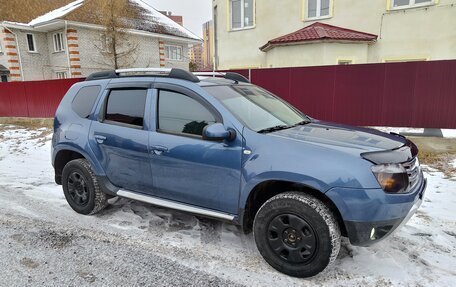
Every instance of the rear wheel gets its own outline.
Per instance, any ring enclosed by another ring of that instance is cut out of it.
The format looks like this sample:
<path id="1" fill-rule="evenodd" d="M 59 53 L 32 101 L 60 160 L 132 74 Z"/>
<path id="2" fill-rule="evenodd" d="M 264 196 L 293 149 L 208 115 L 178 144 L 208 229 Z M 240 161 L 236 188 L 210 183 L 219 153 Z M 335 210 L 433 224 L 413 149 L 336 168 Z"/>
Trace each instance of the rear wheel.
<path id="1" fill-rule="evenodd" d="M 62 174 L 62 184 L 65 197 L 72 209 L 81 214 L 87 215 L 91 215 L 96 213 L 103 209 L 107 206 L 107 195 L 102 192 L 97 179 L 92 170 L 87 160 L 83 159 L 77 159 L 67 163 L 64 168 Z"/>
<path id="2" fill-rule="evenodd" d="M 286 192 L 269 199 L 259 210 L 254 221 L 254 236 L 259 252 L 270 265 L 279 271 L 291 276 L 300 277 L 309 277 L 318 274 L 334 261 L 338 254 L 340 247 L 340 231 L 334 216 L 324 203 L 309 195 L 298 192 Z"/>

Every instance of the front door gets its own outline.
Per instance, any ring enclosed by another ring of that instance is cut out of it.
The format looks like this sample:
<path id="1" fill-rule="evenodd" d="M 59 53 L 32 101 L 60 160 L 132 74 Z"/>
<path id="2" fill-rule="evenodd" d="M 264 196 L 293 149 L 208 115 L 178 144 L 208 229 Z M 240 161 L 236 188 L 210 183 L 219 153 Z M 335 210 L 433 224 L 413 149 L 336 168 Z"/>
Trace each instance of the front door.
<path id="1" fill-rule="evenodd" d="M 168 88 L 157 91 L 157 128 L 156 132 L 151 132 L 149 139 L 151 154 L 151 164 L 154 181 L 154 195 L 197 206 L 233 214 L 237 213 L 240 183 L 240 178 L 242 142 L 240 134 L 234 141 L 218 141 L 218 142 L 203 140 L 202 135 L 203 128 L 207 125 L 217 122 L 223 122 L 221 117 L 214 108 L 197 95 L 190 92 L 173 90 Z"/>
<path id="2" fill-rule="evenodd" d="M 110 90 L 103 102 L 100 114 L 100 120 L 92 123 L 89 138 L 90 145 L 100 162 L 109 180 L 118 187 L 139 192 L 148 192 L 152 187 L 152 181 L 148 148 L 148 138 L 149 134 L 144 117 L 147 105 L 148 89 L 123 88 Z"/>

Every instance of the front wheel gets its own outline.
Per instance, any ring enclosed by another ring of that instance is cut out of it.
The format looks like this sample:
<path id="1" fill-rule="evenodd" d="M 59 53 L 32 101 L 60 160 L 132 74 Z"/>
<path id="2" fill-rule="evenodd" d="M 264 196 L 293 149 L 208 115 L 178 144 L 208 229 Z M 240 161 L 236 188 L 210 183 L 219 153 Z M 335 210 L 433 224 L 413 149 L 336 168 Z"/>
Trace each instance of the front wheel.
<path id="1" fill-rule="evenodd" d="M 262 256 L 272 267 L 281 272 L 294 277 L 310 277 L 319 273 L 335 260 L 339 252 L 340 246 L 340 230 L 334 216 L 327 206 L 319 200 L 309 195 L 299 192 L 286 192 L 273 197 L 263 204 L 259 210 L 254 220 L 254 235 L 257 247 Z"/>

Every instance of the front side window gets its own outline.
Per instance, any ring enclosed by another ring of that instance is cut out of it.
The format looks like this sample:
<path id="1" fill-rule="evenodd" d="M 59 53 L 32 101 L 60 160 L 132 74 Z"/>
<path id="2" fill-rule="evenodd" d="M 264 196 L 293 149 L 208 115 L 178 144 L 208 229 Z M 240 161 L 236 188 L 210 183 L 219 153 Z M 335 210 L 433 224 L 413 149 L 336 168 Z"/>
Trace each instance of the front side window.
<path id="1" fill-rule="evenodd" d="M 158 107 L 158 128 L 160 131 L 178 134 L 187 134 L 191 135 L 202 136 L 202 133 L 205 126 L 217 122 L 213 114 L 198 101 L 186 95 L 171 91 L 162 90 L 159 92 Z"/>
<path id="2" fill-rule="evenodd" d="M 144 122 L 145 104 L 146 103 L 147 91 L 146 89 L 122 89 L 118 90 L 111 90 L 106 104 L 105 121 L 113 123 L 117 123 L 129 125 L 131 126 L 142 127 Z"/>
<path id="3" fill-rule="evenodd" d="M 433 0 L 392 0 L 392 8 L 404 8 L 416 6 L 420 6 L 432 4 L 435 1 Z"/>
<path id="4" fill-rule="evenodd" d="M 183 56 L 183 52 L 181 51 L 183 50 L 182 46 L 170 45 L 165 45 L 165 58 L 169 60 L 182 60 Z"/>
<path id="5" fill-rule="evenodd" d="M 27 39 L 28 51 L 31 52 L 36 52 L 37 50 L 36 51 L 36 46 L 35 39 L 33 34 L 27 34 L 26 37 L 27 35 Z"/>
<path id="6" fill-rule="evenodd" d="M 78 114 L 82 118 L 88 118 L 94 106 L 96 100 L 100 92 L 101 88 L 100 86 L 88 86 L 80 89 L 73 100 L 72 104 L 72 108 L 74 112 Z"/>
<path id="7" fill-rule="evenodd" d="M 64 46 L 64 42 L 63 33 L 57 33 L 53 35 L 54 48 L 54 52 L 60 52 L 65 50 Z"/>
<path id="8" fill-rule="evenodd" d="M 231 29 L 239 29 L 246 28 L 254 26 L 254 0 L 230 0 Z"/>
<path id="9" fill-rule="evenodd" d="M 317 18 L 326 17 L 330 15 L 330 7 L 332 3 L 330 2 L 333 0 L 307 0 L 307 17 L 312 19 L 313 18 Z"/>
<path id="10" fill-rule="evenodd" d="M 290 127 L 309 120 L 307 117 L 296 110 L 277 97 L 266 91 L 256 86 L 212 86 L 204 87 L 204 89 L 221 102 L 227 109 L 250 129 L 258 132 L 270 128 L 278 126 Z"/>

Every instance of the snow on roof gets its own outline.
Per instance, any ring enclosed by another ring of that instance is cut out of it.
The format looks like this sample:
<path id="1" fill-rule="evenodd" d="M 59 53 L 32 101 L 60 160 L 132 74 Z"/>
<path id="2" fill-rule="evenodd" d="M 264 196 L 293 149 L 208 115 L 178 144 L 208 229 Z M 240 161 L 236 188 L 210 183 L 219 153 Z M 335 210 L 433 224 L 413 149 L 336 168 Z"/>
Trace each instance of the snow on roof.
<path id="1" fill-rule="evenodd" d="M 28 25 L 32 26 L 36 25 L 56 19 L 62 17 L 81 6 L 83 4 L 84 0 L 79 0 L 72 2 L 67 5 L 64 6 L 55 10 L 49 12 L 43 15 L 36 18 L 30 22 L 29 21 Z"/>
<path id="2" fill-rule="evenodd" d="M 202 40 L 200 38 L 185 28 L 164 15 L 154 8 L 143 1 L 141 0 L 131 0 L 149 13 L 147 16 L 151 17 L 153 22 L 155 22 L 160 25 L 162 25 L 170 29 L 170 30 L 174 30 L 180 32 L 177 34 L 182 34 L 182 36 L 192 39 L 198 40 Z"/>

